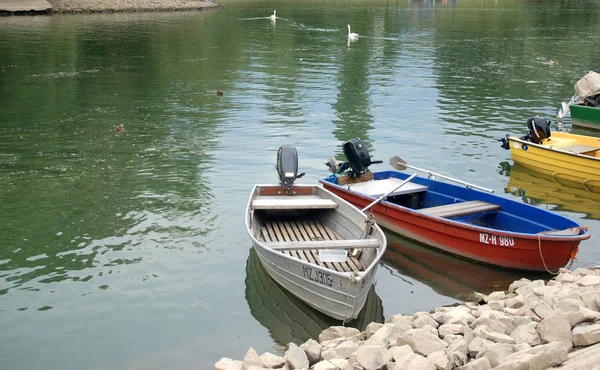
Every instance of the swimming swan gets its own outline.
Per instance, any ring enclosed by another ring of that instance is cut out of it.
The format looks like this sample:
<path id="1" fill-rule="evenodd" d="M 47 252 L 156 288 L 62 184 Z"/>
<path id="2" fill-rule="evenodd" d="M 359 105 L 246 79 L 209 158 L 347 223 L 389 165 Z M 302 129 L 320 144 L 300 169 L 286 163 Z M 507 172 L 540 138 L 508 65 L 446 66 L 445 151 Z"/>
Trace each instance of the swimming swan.
<path id="1" fill-rule="evenodd" d="M 277 17 L 276 16 L 276 10 L 273 11 L 275 12 L 271 15 L 270 16 L 269 18 L 273 21 L 276 21 Z"/>
<path id="2" fill-rule="evenodd" d="M 356 33 L 352 33 L 351 30 L 349 23 L 347 26 L 348 28 L 348 38 L 351 40 L 357 40 L 359 35 Z"/>

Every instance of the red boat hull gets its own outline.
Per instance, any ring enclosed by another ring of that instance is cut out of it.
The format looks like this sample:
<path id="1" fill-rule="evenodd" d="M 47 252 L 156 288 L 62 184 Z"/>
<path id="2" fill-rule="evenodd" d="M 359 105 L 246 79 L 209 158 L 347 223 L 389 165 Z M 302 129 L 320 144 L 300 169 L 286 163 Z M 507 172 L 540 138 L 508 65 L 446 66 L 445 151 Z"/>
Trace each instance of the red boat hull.
<path id="1" fill-rule="evenodd" d="M 541 271 L 554 271 L 566 265 L 577 252 L 577 247 L 580 241 L 565 237 L 537 235 L 526 235 L 487 229 L 465 223 L 461 223 L 438 217 L 432 216 L 387 202 L 381 202 L 370 209 L 379 225 L 386 229 L 440 250 L 483 263 L 514 269 Z M 331 186 L 325 181 L 320 181 L 324 187 L 358 207 L 363 208 L 370 204 L 374 199 L 336 186 Z"/>

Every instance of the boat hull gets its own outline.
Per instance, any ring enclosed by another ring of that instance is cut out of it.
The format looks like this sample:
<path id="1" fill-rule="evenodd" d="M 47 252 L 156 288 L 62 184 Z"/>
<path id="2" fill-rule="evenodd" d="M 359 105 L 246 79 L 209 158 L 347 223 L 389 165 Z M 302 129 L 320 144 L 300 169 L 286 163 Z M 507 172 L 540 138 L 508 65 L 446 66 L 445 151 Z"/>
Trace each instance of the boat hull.
<path id="1" fill-rule="evenodd" d="M 593 129 L 600 130 L 600 108 L 580 105 L 571 104 L 569 107 L 573 125 Z"/>
<path id="2" fill-rule="evenodd" d="M 556 149 L 549 146 L 536 144 L 519 139 L 515 137 L 508 137 L 511 155 L 513 161 L 531 169 L 550 176 L 558 180 L 582 184 L 591 191 L 600 191 L 600 158 L 588 156 Z M 590 138 L 597 141 L 593 143 L 596 147 L 600 147 L 600 139 Z"/>
<path id="3" fill-rule="evenodd" d="M 345 245 L 362 238 L 367 216 L 348 202 L 318 185 L 304 186 L 296 186 L 291 190 L 295 195 L 280 195 L 279 187 L 275 185 L 256 185 L 252 192 L 248 203 L 246 215 L 246 228 L 261 264 L 270 277 L 282 287 L 313 308 L 337 320 L 350 321 L 356 319 L 364 306 L 378 269 L 379 261 L 383 256 L 387 243 L 385 235 L 378 225 L 373 224 L 369 234 L 363 239 L 378 239 L 378 248 L 363 250 L 360 255 L 360 261 L 363 265 L 363 269 L 350 271 L 347 265 L 319 261 L 320 256 L 312 255 L 308 257 L 310 250 L 286 253 L 271 247 L 274 240 L 262 238 L 261 231 L 273 222 L 277 224 L 279 237 L 285 235 L 286 242 L 278 244 L 288 245 L 292 248 L 296 245 L 322 239 L 316 237 L 318 226 L 314 229 L 315 235 L 308 240 L 295 240 L 293 236 L 311 232 L 311 228 L 291 230 L 301 224 L 314 223 L 311 215 L 318 214 L 333 227 L 338 235 L 336 242 Z M 322 206 L 324 201 L 336 203 L 334 209 L 317 210 L 312 208 L 310 215 L 298 216 L 296 214 L 304 214 L 306 209 L 287 208 L 256 210 L 257 201 L 265 201 L 269 204 L 280 202 L 279 206 L 297 198 L 299 206 L 310 204 Z M 300 222 L 297 217 L 305 217 Z M 285 230 L 290 230 L 289 237 Z"/>
<path id="4" fill-rule="evenodd" d="M 492 229 L 467 222 L 429 215 L 423 212 L 386 201 L 382 201 L 371 209 L 379 225 L 384 228 L 437 249 L 479 262 L 512 269 L 540 271 L 555 270 L 566 265 L 575 253 L 580 242 L 590 237 L 587 233 L 574 237 L 550 236 L 543 233 L 529 233 L 505 231 L 500 228 Z M 510 215 L 514 222 L 539 213 L 536 217 L 544 217 L 553 218 L 553 222 L 566 228 L 579 226 L 575 223 L 563 218 L 555 214 L 490 194 L 486 194 L 476 190 L 462 188 L 460 197 L 465 200 L 479 199 L 492 203 L 502 204 L 502 212 L 513 210 L 523 211 L 522 215 Z M 373 197 L 353 191 L 334 183 L 329 179 L 319 180 L 326 188 L 360 208 L 368 205 L 373 201 Z M 384 173 L 374 173 L 376 178 L 393 173 L 395 177 L 404 179 L 409 176 L 392 170 Z M 435 185 L 438 181 L 420 178 L 421 183 L 425 185 Z M 443 190 L 451 192 L 458 187 L 444 183 Z M 506 229 L 510 230 L 509 224 Z"/>

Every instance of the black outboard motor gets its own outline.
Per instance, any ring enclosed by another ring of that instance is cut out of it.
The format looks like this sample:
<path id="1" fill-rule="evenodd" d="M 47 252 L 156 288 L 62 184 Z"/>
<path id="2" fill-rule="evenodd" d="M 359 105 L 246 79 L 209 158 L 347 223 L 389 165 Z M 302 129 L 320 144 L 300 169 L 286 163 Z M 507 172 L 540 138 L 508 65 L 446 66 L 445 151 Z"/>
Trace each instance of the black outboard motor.
<path id="1" fill-rule="evenodd" d="M 527 125 L 529 130 L 528 134 L 524 135 L 519 139 L 529 141 L 536 144 L 541 144 L 543 141 L 551 136 L 550 126 L 551 120 L 544 117 L 539 116 L 535 116 L 527 119 Z M 499 139 L 502 148 L 508 150 L 511 148 L 509 146 L 508 133 L 505 138 Z"/>
<path id="2" fill-rule="evenodd" d="M 527 119 L 527 124 L 529 131 L 529 133 L 520 138 L 524 140 L 530 141 L 536 144 L 541 144 L 543 141 L 551 136 L 550 127 L 551 120 L 544 117 L 539 116 L 535 116 Z"/>
<path id="3" fill-rule="evenodd" d="M 349 177 L 359 177 L 368 171 L 368 167 L 372 164 L 378 163 L 382 163 L 382 161 L 371 161 L 370 154 L 360 138 L 355 138 L 343 143 L 342 146 L 343 151 L 348 161 L 342 164 L 337 172 L 342 172 L 347 169 Z"/>
<path id="4" fill-rule="evenodd" d="M 278 149 L 277 156 L 277 162 L 276 167 L 278 174 L 280 185 L 288 192 L 293 186 L 295 180 L 304 176 L 304 172 L 298 175 L 298 156 L 296 148 L 292 146 L 283 146 Z"/>

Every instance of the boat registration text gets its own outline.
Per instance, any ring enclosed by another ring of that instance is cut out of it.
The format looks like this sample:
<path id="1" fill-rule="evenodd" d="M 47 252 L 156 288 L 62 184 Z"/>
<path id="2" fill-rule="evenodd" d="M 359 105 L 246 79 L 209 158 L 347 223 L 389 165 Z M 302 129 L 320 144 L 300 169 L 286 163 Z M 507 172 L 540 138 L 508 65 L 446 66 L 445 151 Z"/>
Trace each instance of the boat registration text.
<path id="1" fill-rule="evenodd" d="M 514 246 L 514 241 L 513 237 L 505 236 L 499 236 L 491 234 L 484 233 L 480 233 L 480 243 L 488 244 L 491 245 L 510 246 Z"/>
<path id="2" fill-rule="evenodd" d="M 316 283 L 342 290 L 341 282 L 337 281 L 338 280 L 333 279 L 332 275 L 329 273 L 314 269 L 310 267 L 303 266 L 303 273 L 304 277 Z"/>

